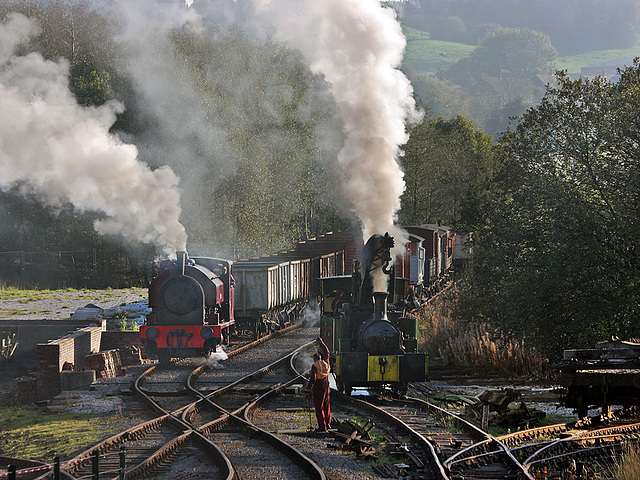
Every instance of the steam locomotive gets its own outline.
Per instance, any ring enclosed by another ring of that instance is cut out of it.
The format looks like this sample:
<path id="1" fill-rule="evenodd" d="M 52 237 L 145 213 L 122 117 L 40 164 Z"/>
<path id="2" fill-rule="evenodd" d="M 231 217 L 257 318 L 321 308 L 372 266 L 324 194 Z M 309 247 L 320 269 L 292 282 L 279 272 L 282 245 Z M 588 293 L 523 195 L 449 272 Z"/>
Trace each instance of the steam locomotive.
<path id="1" fill-rule="evenodd" d="M 320 300 L 326 314 L 332 313 L 344 303 L 350 303 L 352 309 L 361 304 L 331 292 L 339 290 L 362 297 L 361 316 L 374 308 L 370 286 L 368 293 L 361 293 L 362 285 L 351 288 L 351 276 L 360 256 L 374 255 L 370 242 L 364 247 L 358 230 L 326 234 L 297 244 L 293 250 L 263 257 L 232 262 L 203 256 L 189 257 L 186 252 L 179 252 L 175 261 L 166 260 L 156 265 L 149 291 L 149 306 L 151 310 L 145 326 L 140 328 L 140 337 L 146 352 L 156 355 L 163 363 L 171 358 L 198 356 L 214 351 L 221 345 L 228 344 L 231 334 L 244 332 L 258 337 L 296 322 L 308 306 Z M 434 290 L 452 264 L 453 237 L 448 229 L 434 226 L 411 227 L 405 254 L 384 269 L 392 268 L 394 273 L 385 302 L 394 304 L 415 293 L 417 298 Z M 401 326 L 402 342 L 395 340 L 399 347 L 393 352 L 384 351 L 385 356 L 411 353 L 415 348 L 417 333 L 411 320 L 401 316 L 396 321 L 394 312 L 392 321 Z M 377 322 L 368 328 L 364 337 L 367 344 L 371 342 L 382 325 L 388 327 L 387 323 Z M 386 385 L 392 366 L 381 369 L 381 382 Z M 345 388 L 357 382 L 347 375 L 344 379 Z M 334 346 L 334 352 L 347 352 L 346 347 Z M 346 337 L 336 334 L 336 338 L 346 346 Z M 380 307 L 379 316 L 386 317 L 386 307 Z M 367 266 L 364 285 L 369 285 Z M 402 377 L 398 382 L 411 381 Z"/>
<path id="2" fill-rule="evenodd" d="M 426 353 L 417 353 L 417 318 L 403 314 L 405 309 L 388 308 L 388 299 L 396 297 L 396 281 L 390 252 L 395 240 L 387 235 L 373 235 L 364 246 L 361 264 L 356 262 L 351 277 L 345 276 L 322 279 L 323 295 L 324 299 L 320 335 L 330 349 L 338 389 L 349 396 L 354 387 L 364 387 L 379 393 L 388 388 L 396 395 L 406 395 L 409 382 L 418 382 L 427 380 L 428 360 Z M 372 281 L 375 276 L 383 279 L 382 286 L 380 281 Z"/>
<path id="3" fill-rule="evenodd" d="M 149 306 L 152 312 L 147 315 L 146 325 L 140 328 L 140 336 L 146 352 L 157 355 L 162 363 L 168 362 L 170 358 L 196 356 L 215 351 L 219 345 L 227 343 L 234 327 L 234 282 L 231 273 L 231 262 L 214 258 L 200 257 L 188 258 L 187 252 L 177 252 L 177 262 L 165 261 L 159 267 L 149 287 Z"/>

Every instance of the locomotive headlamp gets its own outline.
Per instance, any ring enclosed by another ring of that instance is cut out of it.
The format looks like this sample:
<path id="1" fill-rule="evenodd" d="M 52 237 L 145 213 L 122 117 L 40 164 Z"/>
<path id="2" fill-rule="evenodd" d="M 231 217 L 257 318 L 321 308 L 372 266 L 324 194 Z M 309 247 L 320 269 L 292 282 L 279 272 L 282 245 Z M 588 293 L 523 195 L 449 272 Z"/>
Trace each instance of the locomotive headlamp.
<path id="1" fill-rule="evenodd" d="M 213 330 L 211 327 L 205 326 L 200 331 L 200 335 L 203 339 L 207 340 L 213 338 Z"/>
<path id="2" fill-rule="evenodd" d="M 151 327 L 146 330 L 146 338 L 153 340 L 155 340 L 159 335 L 159 331 L 158 329 L 154 327 Z"/>

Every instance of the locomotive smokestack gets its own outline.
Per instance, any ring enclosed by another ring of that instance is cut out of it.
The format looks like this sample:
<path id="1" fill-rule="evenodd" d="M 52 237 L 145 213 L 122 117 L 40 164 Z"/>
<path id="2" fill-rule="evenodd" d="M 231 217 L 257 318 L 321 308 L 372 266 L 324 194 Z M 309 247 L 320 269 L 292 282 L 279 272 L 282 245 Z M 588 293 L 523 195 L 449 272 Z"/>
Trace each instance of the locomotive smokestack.
<path id="1" fill-rule="evenodd" d="M 181 272 L 181 276 L 185 274 L 185 269 L 186 261 L 188 257 L 188 255 L 186 251 L 178 251 L 176 252 L 177 256 L 178 265 L 179 267 Z"/>
<path id="2" fill-rule="evenodd" d="M 387 320 L 387 302 L 388 292 L 373 292 L 374 308 L 374 314 L 373 318 L 376 319 Z"/>

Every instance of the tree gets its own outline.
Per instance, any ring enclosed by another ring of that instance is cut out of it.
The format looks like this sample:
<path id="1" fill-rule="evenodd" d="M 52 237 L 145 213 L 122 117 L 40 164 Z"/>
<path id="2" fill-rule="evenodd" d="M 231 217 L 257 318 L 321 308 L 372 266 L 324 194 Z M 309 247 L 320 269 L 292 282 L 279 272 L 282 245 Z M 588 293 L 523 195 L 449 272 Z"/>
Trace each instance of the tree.
<path id="1" fill-rule="evenodd" d="M 509 115 L 522 113 L 527 106 L 535 104 L 542 94 L 542 89 L 535 88 L 532 81 L 535 75 L 552 71 L 557 54 L 550 42 L 549 37 L 539 32 L 527 29 L 511 29 L 502 28 L 493 31 L 486 35 L 470 57 L 464 58 L 455 63 L 442 77 L 458 85 L 471 95 L 472 115 L 488 133 L 497 133 L 507 127 Z"/>
<path id="2" fill-rule="evenodd" d="M 459 116 L 448 120 L 438 118 L 431 120 L 426 119 L 411 130 L 409 142 L 403 147 L 405 153 L 402 160 L 407 187 L 402 199 L 402 206 L 399 216 L 403 224 L 442 223 L 454 227 L 458 226 L 460 222 L 461 207 L 472 188 L 481 181 L 491 167 L 492 159 L 492 138 L 485 135 L 469 121 Z"/>
<path id="3" fill-rule="evenodd" d="M 466 93 L 462 91 L 460 87 L 427 75 L 412 75 L 411 80 L 417 101 L 423 107 L 427 109 L 430 118 L 441 117 L 448 119 L 461 115 L 470 119 L 471 109 L 470 102 Z"/>
<path id="4" fill-rule="evenodd" d="M 237 28 L 222 29 L 209 25 L 199 29 L 183 29 L 172 33 L 170 52 L 175 56 L 167 60 L 173 67 L 171 92 L 177 105 L 191 105 L 174 115 L 181 127 L 162 131 L 163 122 L 153 118 L 164 111 L 153 111 L 142 141 L 159 154 L 154 160 L 171 165 L 187 186 L 183 202 L 186 210 L 198 215 L 184 215 L 183 221 L 193 244 L 233 245 L 254 255 L 291 248 L 295 242 L 345 225 L 338 208 L 339 199 L 325 192 L 338 190 L 332 186 L 337 181 L 336 172 L 329 167 L 337 155 L 337 143 L 330 144 L 323 139 L 335 113 L 325 80 L 310 71 L 299 53 L 271 40 L 259 44 Z M 190 143 L 197 146 L 197 159 L 191 159 L 192 154 L 172 155 L 172 148 L 183 143 L 179 136 L 186 132 L 193 136 Z M 161 102 L 166 99 L 148 98 L 146 104 Z"/>
<path id="5" fill-rule="evenodd" d="M 549 87 L 540 105 L 524 114 L 515 130 L 507 133 L 499 143 L 503 153 L 499 172 L 487 187 L 476 194 L 475 207 L 468 209 L 465 219 L 473 218 L 476 247 L 473 272 L 476 297 L 483 315 L 494 320 L 506 331 L 529 340 L 549 354 L 559 356 L 563 348 L 588 347 L 613 335 L 628 338 L 640 334 L 637 318 L 640 295 L 640 224 L 637 213 L 640 207 L 640 88 L 640 63 L 624 71 L 618 85 L 601 79 L 573 81 L 563 74 L 558 75 L 558 88 Z"/>
<path id="6" fill-rule="evenodd" d="M 481 73 L 494 77 L 506 76 L 527 79 L 537 74 L 546 73 L 553 71 L 557 55 L 548 35 L 530 29 L 504 28 L 489 32 L 480 42 L 472 56 Z"/>

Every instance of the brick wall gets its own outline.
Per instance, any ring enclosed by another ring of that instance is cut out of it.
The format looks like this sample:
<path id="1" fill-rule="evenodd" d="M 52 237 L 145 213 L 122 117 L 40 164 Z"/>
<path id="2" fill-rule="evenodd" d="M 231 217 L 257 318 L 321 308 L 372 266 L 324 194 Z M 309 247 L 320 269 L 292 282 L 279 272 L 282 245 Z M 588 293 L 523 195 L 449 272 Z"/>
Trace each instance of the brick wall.
<path id="1" fill-rule="evenodd" d="M 135 331 L 103 331 L 101 337 L 100 351 L 116 349 L 124 350 L 132 345 L 142 348 L 142 343 L 139 336 L 139 332 Z"/>
<path id="2" fill-rule="evenodd" d="M 82 370 L 84 366 L 84 357 L 93 352 L 98 352 L 100 348 L 101 337 L 104 327 L 104 323 L 101 327 L 85 327 L 58 339 L 37 345 L 37 399 L 49 399 L 60 393 L 60 373 L 65 362 L 73 364 L 75 370 Z"/>

